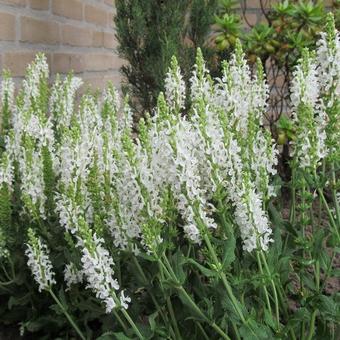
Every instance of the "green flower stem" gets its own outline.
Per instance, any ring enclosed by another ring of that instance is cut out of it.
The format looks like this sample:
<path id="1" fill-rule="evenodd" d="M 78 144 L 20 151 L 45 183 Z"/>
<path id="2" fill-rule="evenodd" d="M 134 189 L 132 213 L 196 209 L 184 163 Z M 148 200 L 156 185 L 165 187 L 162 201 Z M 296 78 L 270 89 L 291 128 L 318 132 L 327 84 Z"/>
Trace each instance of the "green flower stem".
<path id="1" fill-rule="evenodd" d="M 279 304 L 276 286 L 274 281 L 271 277 L 271 273 L 264 254 L 263 251 L 260 251 L 261 257 L 263 261 L 263 263 L 268 275 L 269 275 L 271 284 L 272 286 L 274 297 L 275 306 L 275 310 L 277 326 L 277 330 L 279 331 L 281 327 L 280 322 Z"/>
<path id="2" fill-rule="evenodd" d="M 222 281 L 233 304 L 235 310 L 239 316 L 243 324 L 247 325 L 247 323 L 243 314 L 241 310 L 238 305 L 238 302 L 232 291 L 232 289 L 229 283 L 225 274 L 221 269 L 221 264 L 217 257 L 217 256 L 213 247 L 207 234 L 204 235 L 204 240 L 206 244 L 214 262 L 214 264 L 216 267 L 219 275 Z"/>
<path id="3" fill-rule="evenodd" d="M 331 165 L 332 181 L 332 194 L 335 206 L 336 212 L 337 224 L 339 228 L 340 226 L 340 208 L 338 200 L 336 193 L 336 177 L 334 163 L 333 161 Z"/>
<path id="4" fill-rule="evenodd" d="M 126 333 L 128 329 L 124 322 L 119 315 L 115 309 L 112 310 L 114 311 L 112 311 L 119 324 L 120 324 L 124 331 Z"/>
<path id="5" fill-rule="evenodd" d="M 211 322 L 205 315 L 192 299 L 188 294 L 184 288 L 181 285 L 176 288 L 185 296 L 185 297 L 188 302 L 191 306 L 196 312 L 203 319 L 219 334 L 221 335 L 223 339 L 230 340 L 231 340 L 227 334 L 214 322 Z"/>
<path id="6" fill-rule="evenodd" d="M 177 283 L 175 288 L 181 292 L 194 311 L 206 322 L 219 334 L 221 335 L 223 339 L 230 340 L 231 340 L 227 334 L 214 322 L 209 319 L 201 310 L 186 291 L 183 286 L 179 283 L 175 274 L 173 271 L 171 266 L 168 260 L 164 254 L 163 257 L 165 263 L 164 265 L 160 259 L 160 262 L 162 265 L 166 270 L 166 272 L 172 280 L 173 280 Z"/>
<path id="7" fill-rule="evenodd" d="M 321 223 L 322 215 L 322 200 L 320 196 L 319 197 L 319 204 L 318 221 L 318 225 L 322 224 Z M 322 179 L 326 178 L 325 177 L 326 169 L 326 163 L 324 158 L 322 161 Z M 316 177 L 316 173 L 315 171 L 315 175 Z"/>
<path id="8" fill-rule="evenodd" d="M 304 179 L 303 179 L 301 200 L 301 204 L 303 207 L 301 214 L 301 218 L 303 222 L 302 225 L 302 232 L 303 240 L 305 237 L 305 209 L 306 203 L 305 199 L 306 195 L 306 183 Z M 305 257 L 305 253 L 303 250 L 303 257 Z"/>
<path id="9" fill-rule="evenodd" d="M 86 338 L 80 330 L 69 314 L 64 306 L 57 297 L 54 293 L 51 288 L 48 290 L 50 294 L 62 311 L 65 316 L 77 333 L 82 340 L 86 340 Z"/>
<path id="10" fill-rule="evenodd" d="M 166 300 L 168 308 L 168 309 L 170 313 L 171 320 L 175 331 L 176 337 L 176 339 L 180 340 L 182 339 L 177 322 L 174 311 L 171 301 L 169 297 L 168 296 Z"/>
<path id="11" fill-rule="evenodd" d="M 196 321 L 196 323 L 205 340 L 210 340 L 210 339 L 204 330 L 204 329 L 200 323 L 201 322 Z"/>
<path id="12" fill-rule="evenodd" d="M 269 297 L 267 289 L 265 285 L 263 285 L 264 292 L 268 309 L 270 314 L 272 314 L 272 311 Z M 257 260 L 260 271 L 262 276 L 264 276 L 264 275 L 263 269 L 260 257 L 259 252 L 256 252 Z"/>
<path id="13" fill-rule="evenodd" d="M 138 328 L 134 322 L 131 318 L 129 314 L 126 310 L 125 308 L 121 307 L 120 301 L 114 292 L 112 295 L 112 297 L 114 300 L 117 307 L 117 309 L 119 309 L 124 316 L 127 322 L 129 323 L 137 337 L 142 340 L 144 340 L 145 339 L 143 335 L 140 332 Z"/>
<path id="14" fill-rule="evenodd" d="M 240 335 L 237 327 L 233 321 L 231 322 L 232 324 L 232 326 L 237 340 L 241 340 L 241 336 Z"/>
<path id="15" fill-rule="evenodd" d="M 138 328 L 134 322 L 131 318 L 127 311 L 123 308 L 121 308 L 121 311 L 125 318 L 131 326 L 133 328 L 134 332 L 139 339 L 143 340 L 145 339 L 143 335 L 140 332 Z"/>
<path id="16" fill-rule="evenodd" d="M 176 327 L 178 329 L 176 318 L 173 318 L 172 314 L 171 316 L 171 310 L 169 309 L 170 305 L 172 310 L 173 310 L 172 307 L 171 300 L 170 300 L 164 295 L 167 302 L 167 308 L 168 308 L 171 319 L 171 323 L 173 324 L 173 327 L 170 324 L 170 331 L 175 339 L 176 337 L 176 335 L 173 329 L 174 328 L 176 331 Z M 162 282 L 164 279 L 164 270 L 167 271 L 160 259 L 158 259 L 158 263 L 161 277 L 160 282 L 162 292 L 164 293 Z M 166 323 L 167 324 L 169 323 L 167 318 L 164 319 Z M 170 275 L 170 273 L 166 273 L 168 274 L 169 277 Z M 178 333 L 179 335 L 179 330 Z"/>
<path id="17" fill-rule="evenodd" d="M 324 289 L 326 284 L 332 268 L 334 259 L 335 259 L 335 252 L 333 252 L 331 259 L 331 260 L 324 275 L 323 282 L 320 288 L 320 293 L 322 293 Z"/>
<path id="18" fill-rule="evenodd" d="M 307 340 L 312 340 L 315 330 L 315 321 L 317 313 L 317 311 L 319 310 L 315 309 L 312 314 L 311 317 L 310 323 L 308 337 L 307 335 Z"/>
<path id="19" fill-rule="evenodd" d="M 164 314 L 161 307 L 159 305 L 151 289 L 149 288 L 147 288 L 147 290 L 155 306 L 159 312 L 164 322 L 168 323 L 168 320 Z M 147 278 L 142 267 L 140 265 L 136 257 L 134 255 L 133 257 L 133 261 L 144 282 L 144 284 L 147 284 L 148 282 Z"/>
<path id="20" fill-rule="evenodd" d="M 340 236 L 336 223 L 335 223 L 333 215 L 324 196 L 322 189 L 318 188 L 318 193 L 321 198 L 323 204 L 325 208 L 330 219 L 331 225 L 333 228 L 334 232 L 336 235 L 338 239 L 339 242 L 340 240 Z"/>
<path id="21" fill-rule="evenodd" d="M 291 203 L 289 216 L 289 220 L 291 224 L 294 224 L 295 222 L 296 210 L 296 191 L 295 186 L 296 178 L 296 170 L 293 166 L 292 171 L 291 188 L 292 186 L 291 193 Z"/>
<path id="22" fill-rule="evenodd" d="M 320 293 L 320 261 L 318 260 L 316 260 L 315 267 L 315 275 L 317 291 Z"/>

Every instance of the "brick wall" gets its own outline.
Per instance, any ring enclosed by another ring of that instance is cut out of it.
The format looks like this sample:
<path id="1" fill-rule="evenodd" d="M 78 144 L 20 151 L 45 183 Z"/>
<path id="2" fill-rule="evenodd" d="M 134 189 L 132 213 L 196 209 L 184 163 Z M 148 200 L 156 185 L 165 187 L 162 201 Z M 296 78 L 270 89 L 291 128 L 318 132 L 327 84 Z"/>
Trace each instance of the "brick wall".
<path id="1" fill-rule="evenodd" d="M 115 13 L 114 0 L 0 0 L 0 69 L 7 68 L 11 70 L 13 76 L 19 81 L 24 74 L 27 64 L 31 62 L 37 52 L 42 51 L 47 55 L 52 75 L 58 73 L 66 73 L 72 70 L 94 88 L 102 88 L 110 80 L 119 86 L 120 78 L 119 69 L 122 63 L 116 53 L 116 44 L 112 17 Z M 260 0 L 239 0 L 239 5 L 243 4 L 248 24 L 253 25 L 264 20 L 260 7 Z M 268 0 L 263 2 L 266 6 L 279 0 Z M 330 5 L 333 0 L 324 0 L 325 5 Z M 243 12 L 240 7 L 239 12 Z"/>
<path id="2" fill-rule="evenodd" d="M 52 75 L 58 73 L 66 73 L 72 70 L 94 88 L 102 88 L 109 79 L 118 85 L 120 80 L 119 69 L 122 63 L 116 53 L 116 44 L 113 23 L 114 7 L 113 0 L 0 0 L 0 69 L 6 68 L 10 70 L 17 81 L 24 75 L 27 64 L 31 62 L 37 52 L 42 51 L 47 55 Z"/>

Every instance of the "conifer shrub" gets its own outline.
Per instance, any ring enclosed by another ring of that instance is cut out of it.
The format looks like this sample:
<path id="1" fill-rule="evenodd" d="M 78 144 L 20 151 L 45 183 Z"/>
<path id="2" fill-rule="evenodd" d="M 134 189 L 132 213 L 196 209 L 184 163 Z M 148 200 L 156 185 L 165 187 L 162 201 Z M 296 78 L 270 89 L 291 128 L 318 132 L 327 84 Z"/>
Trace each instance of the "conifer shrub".
<path id="1" fill-rule="evenodd" d="M 150 112 L 156 105 L 159 92 L 164 91 L 164 79 L 170 65 L 172 55 L 176 55 L 180 64 L 183 68 L 184 78 L 187 84 L 190 77 L 190 70 L 195 61 L 195 52 L 198 47 L 202 48 L 204 53 L 213 64 L 212 56 L 214 51 L 206 46 L 205 42 L 210 30 L 210 26 L 213 22 L 213 16 L 216 6 L 217 0 L 174 0 L 170 1 L 156 0 L 117 0 L 116 5 L 116 14 L 115 18 L 116 36 L 119 44 L 118 51 L 121 58 L 128 62 L 121 69 L 125 82 L 126 88 L 129 93 L 137 116 L 142 116 L 146 111 Z"/>

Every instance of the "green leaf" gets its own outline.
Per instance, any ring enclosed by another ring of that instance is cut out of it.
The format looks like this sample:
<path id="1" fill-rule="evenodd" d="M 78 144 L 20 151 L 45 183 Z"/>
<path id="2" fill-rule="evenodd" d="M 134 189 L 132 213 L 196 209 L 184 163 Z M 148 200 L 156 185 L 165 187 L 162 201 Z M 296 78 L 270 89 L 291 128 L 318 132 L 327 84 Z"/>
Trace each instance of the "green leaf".
<path id="1" fill-rule="evenodd" d="M 321 295 L 318 300 L 319 300 L 318 307 L 320 313 L 323 313 L 331 317 L 336 319 L 339 315 L 339 308 L 332 298 L 328 296 L 322 295 Z"/>
<path id="2" fill-rule="evenodd" d="M 155 331 L 157 325 L 156 320 L 156 319 L 158 315 L 158 311 L 156 311 L 156 312 L 152 314 L 148 317 L 148 322 L 149 320 L 150 327 L 152 331 Z"/>
<path id="3" fill-rule="evenodd" d="M 186 259 L 182 253 L 178 250 L 170 259 L 171 265 L 172 263 L 172 268 L 176 276 L 176 277 L 180 283 L 180 284 L 184 284 L 184 283 L 186 279 L 186 274 L 183 268 L 184 263 L 185 265 Z"/>
<path id="4" fill-rule="evenodd" d="M 197 309 L 193 307 L 193 305 L 187 296 L 181 291 L 179 291 L 179 297 L 180 299 L 183 304 L 184 305 L 188 307 L 191 313 L 191 315 L 190 317 L 195 320 L 203 321 L 207 321 L 207 319 L 196 310 Z"/>
<path id="5" fill-rule="evenodd" d="M 236 240 L 234 236 L 235 235 L 230 235 L 228 239 L 225 241 L 225 245 L 223 257 L 222 262 L 222 268 L 225 269 L 229 267 L 234 261 L 236 257 L 235 256 Z"/>
<path id="6" fill-rule="evenodd" d="M 193 259 L 190 258 L 186 260 L 186 262 L 194 265 L 204 276 L 209 277 L 216 277 L 219 275 L 214 271 L 209 269 L 200 264 Z"/>
<path id="7" fill-rule="evenodd" d="M 30 300 L 31 296 L 30 292 L 22 297 L 17 297 L 11 296 L 9 299 L 8 304 L 8 308 L 11 309 L 15 306 L 23 306 L 27 304 Z"/>
<path id="8" fill-rule="evenodd" d="M 264 319 L 267 325 L 271 327 L 273 329 L 277 328 L 276 327 L 275 321 L 272 314 L 266 309 L 264 311 Z"/>
<path id="9" fill-rule="evenodd" d="M 105 338 L 100 340 L 104 340 L 115 339 L 118 340 L 130 340 L 134 338 L 127 337 L 124 333 L 120 332 L 118 333 L 113 333 L 114 338 Z"/>
<path id="10" fill-rule="evenodd" d="M 107 331 L 109 332 L 106 332 L 102 334 L 98 337 L 97 336 L 96 340 L 112 340 L 116 339 L 115 334 L 118 334 L 111 331 Z"/>

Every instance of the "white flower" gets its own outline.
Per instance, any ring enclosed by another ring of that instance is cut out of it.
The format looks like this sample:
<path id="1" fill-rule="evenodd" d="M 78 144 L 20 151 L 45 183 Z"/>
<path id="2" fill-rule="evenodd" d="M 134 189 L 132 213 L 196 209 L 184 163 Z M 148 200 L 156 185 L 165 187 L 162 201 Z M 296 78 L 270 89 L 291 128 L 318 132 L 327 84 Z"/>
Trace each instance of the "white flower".
<path id="1" fill-rule="evenodd" d="M 82 270 L 78 270 L 73 263 L 71 263 L 65 265 L 64 274 L 64 279 L 66 283 L 67 286 L 66 291 L 70 290 L 73 284 L 82 283 L 83 281 L 84 272 Z"/>
<path id="2" fill-rule="evenodd" d="M 42 219 L 46 219 L 45 210 L 45 204 L 46 200 L 45 189 L 45 185 L 43 175 L 43 163 L 41 155 L 39 152 L 33 150 L 27 144 L 26 148 L 22 146 L 22 152 L 20 160 L 19 158 L 19 163 L 21 178 L 21 189 L 23 198 L 27 208 L 30 214 L 31 214 L 35 217 L 36 212 Z M 29 203 L 25 201 L 27 199 L 31 202 Z"/>
<path id="3" fill-rule="evenodd" d="M 43 290 L 49 290 L 53 284 L 57 283 L 54 278 L 55 274 L 54 275 L 52 264 L 49 258 L 49 251 L 47 247 L 41 240 L 34 235 L 32 231 L 29 231 L 30 238 L 30 242 L 27 246 L 25 253 L 28 258 L 27 264 L 31 270 L 33 277 L 38 284 L 40 293 Z"/>
<path id="4" fill-rule="evenodd" d="M 270 237 L 272 232 L 269 226 L 268 218 L 267 217 L 262 209 L 262 203 L 258 195 L 253 188 L 251 189 L 235 203 L 236 208 L 235 215 L 238 226 L 239 225 L 243 242 L 243 249 L 250 252 L 256 249 L 268 250 L 269 243 L 272 241 Z"/>
<path id="5" fill-rule="evenodd" d="M 11 111 L 13 109 L 14 97 L 15 85 L 12 79 L 6 73 L 3 77 L 3 79 L 0 86 L 0 100 L 3 106 L 6 103 Z"/>
<path id="6" fill-rule="evenodd" d="M 80 240 L 83 254 L 81 260 L 83 268 L 82 270 L 86 278 L 87 284 L 86 288 L 88 288 L 94 291 L 96 295 L 96 297 L 104 302 L 106 307 L 106 313 L 110 313 L 116 306 L 116 302 L 114 298 L 115 294 L 115 291 L 119 290 L 119 286 L 118 281 L 114 278 L 113 261 L 109 253 L 102 245 L 105 240 L 98 238 L 95 233 L 93 236 L 93 248 L 88 249 L 88 244 L 84 243 L 84 240 Z"/>
<path id="7" fill-rule="evenodd" d="M 296 68 L 292 82 L 291 97 L 294 110 L 293 115 L 293 120 L 297 126 L 296 139 L 292 144 L 293 145 L 292 154 L 295 158 L 299 167 L 304 168 L 310 167 L 315 169 L 318 165 L 320 160 L 325 157 L 328 151 L 325 144 L 326 137 L 327 117 L 323 104 L 320 100 L 320 90 L 318 80 L 317 65 L 313 59 L 305 52 L 299 64 Z"/>
<path id="8" fill-rule="evenodd" d="M 62 83 L 58 75 L 51 91 L 50 102 L 50 110 L 52 114 L 53 120 L 58 123 L 59 128 L 63 126 L 67 128 L 71 125 L 71 120 L 74 114 L 74 105 L 75 95 L 78 89 L 82 86 L 83 82 L 81 78 L 76 77 L 69 75 L 71 76 L 66 77 Z"/>
<path id="9" fill-rule="evenodd" d="M 0 160 L 0 187 L 4 184 L 6 184 L 9 189 L 11 190 L 14 177 L 14 172 L 13 161 L 10 156 L 9 152 L 4 152 L 1 157 Z"/>
<path id="10" fill-rule="evenodd" d="M 194 102 L 202 100 L 207 103 L 211 102 L 213 98 L 212 93 L 212 86 L 209 76 L 209 70 L 207 70 L 203 57 L 202 53 L 199 48 L 197 51 L 196 61 L 192 75 L 190 79 L 190 92 L 192 101 Z"/>
<path id="11" fill-rule="evenodd" d="M 181 72 L 176 59 L 174 57 L 171 62 L 171 66 L 168 71 L 165 78 L 165 93 L 167 102 L 169 106 L 172 110 L 179 110 L 185 107 L 185 92 L 186 90 L 185 83 L 181 74 Z"/>
<path id="12" fill-rule="evenodd" d="M 127 296 L 126 297 L 123 289 L 120 294 L 120 302 L 121 306 L 125 309 L 128 309 L 128 303 L 132 302 L 131 301 L 131 298 Z"/>
<path id="13" fill-rule="evenodd" d="M 300 104 L 302 103 L 309 106 L 314 107 L 319 99 L 319 89 L 320 87 L 318 78 L 317 67 L 317 63 L 309 57 L 305 57 L 307 58 L 301 60 L 299 65 L 298 65 L 293 73 L 293 78 L 291 88 L 291 102 L 296 113 Z"/>
<path id="14" fill-rule="evenodd" d="M 28 110 L 31 106 L 36 104 L 35 102 L 37 98 L 41 95 L 40 91 L 40 87 L 41 81 L 46 81 L 49 76 L 49 69 L 46 57 L 42 54 L 38 54 L 35 59 L 34 63 L 30 64 L 27 69 L 27 77 L 23 81 L 24 105 L 24 110 Z"/>

